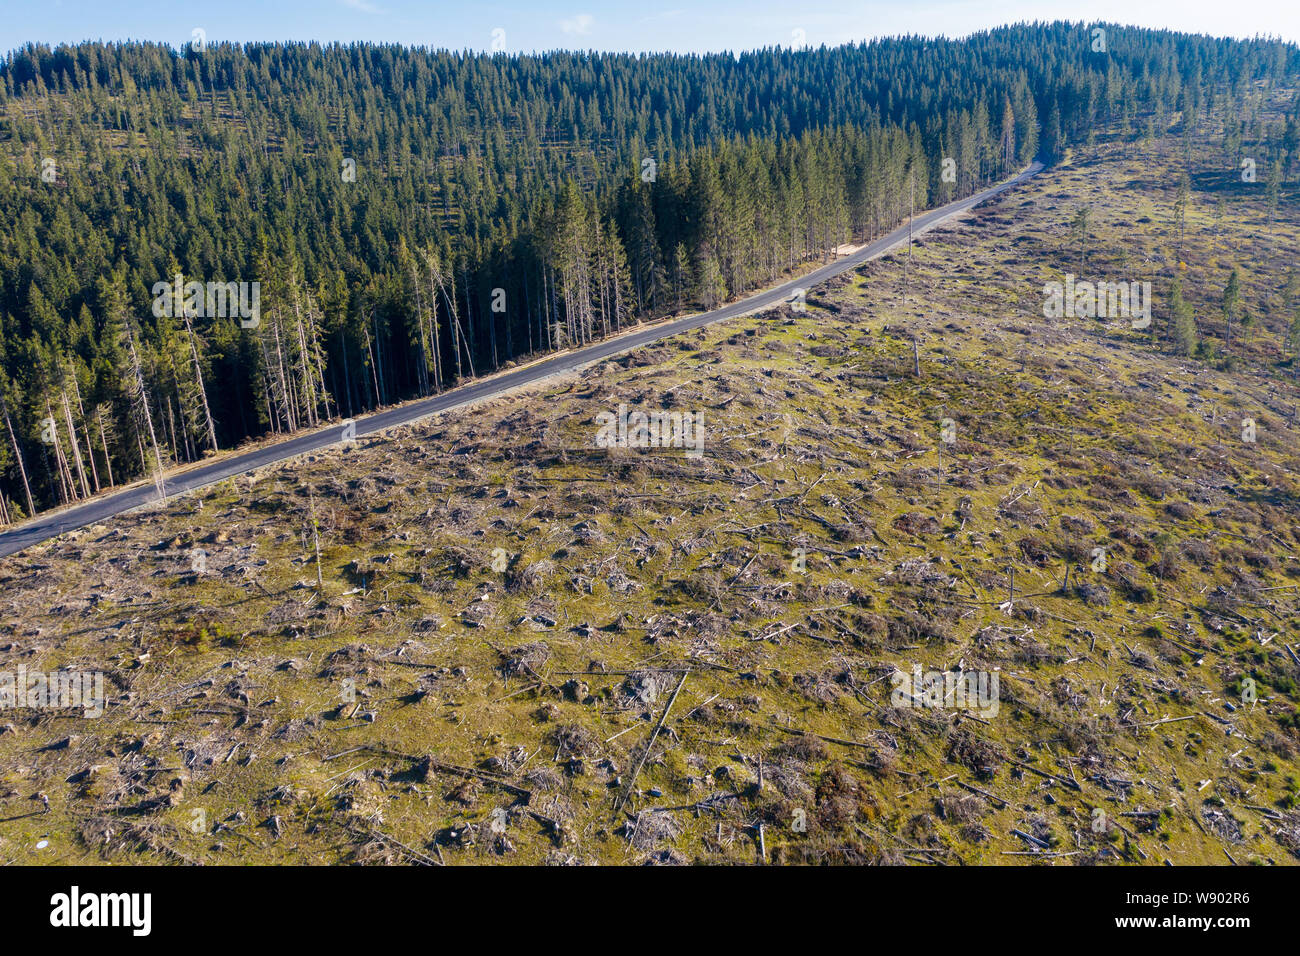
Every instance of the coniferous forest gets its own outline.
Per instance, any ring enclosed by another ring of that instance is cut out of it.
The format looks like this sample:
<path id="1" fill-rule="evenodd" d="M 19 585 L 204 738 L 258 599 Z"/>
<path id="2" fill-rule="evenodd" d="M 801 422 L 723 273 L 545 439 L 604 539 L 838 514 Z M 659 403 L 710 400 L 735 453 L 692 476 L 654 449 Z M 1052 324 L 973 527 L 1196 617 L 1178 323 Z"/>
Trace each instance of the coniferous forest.
<path id="1" fill-rule="evenodd" d="M 25 47 L 0 63 L 0 517 L 8 522 L 242 443 L 430 394 L 528 357 L 609 336 L 640 321 L 719 303 L 771 283 L 801 264 L 830 258 L 839 244 L 887 233 L 917 209 L 965 196 L 1037 159 L 1050 163 L 1105 124 L 1136 141 L 1167 130 L 1173 114 L 1231 116 L 1225 150 L 1251 145 L 1271 182 L 1293 182 L 1300 170 L 1300 103 L 1270 127 L 1236 106 L 1252 82 L 1271 82 L 1300 69 L 1296 47 L 1269 40 L 1238 41 L 1128 28 L 1109 31 L 1107 56 L 1097 56 L 1083 24 L 1010 26 L 957 41 L 905 38 L 814 50 L 767 49 L 738 55 L 480 54 L 368 45 L 256 44 L 180 50 L 144 43 Z M 157 286 L 259 283 L 256 321 L 157 307 Z"/>

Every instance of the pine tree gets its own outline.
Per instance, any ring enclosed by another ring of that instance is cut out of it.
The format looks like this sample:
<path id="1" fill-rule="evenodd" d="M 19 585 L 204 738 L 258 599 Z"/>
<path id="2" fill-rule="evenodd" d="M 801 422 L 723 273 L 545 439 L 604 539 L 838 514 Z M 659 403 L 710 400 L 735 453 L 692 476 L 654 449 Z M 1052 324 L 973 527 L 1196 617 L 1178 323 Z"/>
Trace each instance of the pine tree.
<path id="1" fill-rule="evenodd" d="M 999 145 L 1000 157 L 1000 170 L 1002 175 L 1006 175 L 1009 171 L 1015 168 L 1017 155 L 1016 148 L 1016 128 L 1015 117 L 1011 102 L 1010 97 L 1004 97 Z"/>
<path id="2" fill-rule="evenodd" d="M 1184 298 L 1181 277 L 1175 276 L 1171 285 L 1169 296 L 1169 341 L 1177 353 L 1184 356 L 1190 356 L 1195 353 L 1197 346 L 1197 334 L 1193 310 Z"/>
<path id="3" fill-rule="evenodd" d="M 1071 222 L 1071 231 L 1078 244 L 1079 250 L 1079 268 L 1081 275 L 1086 267 L 1087 241 L 1088 243 L 1091 208 L 1085 205 L 1079 208 Z"/>
<path id="4" fill-rule="evenodd" d="M 1238 267 L 1233 267 L 1224 290 L 1222 301 L 1222 309 L 1225 321 L 1225 344 L 1230 347 L 1232 339 L 1232 324 L 1237 314 L 1241 301 L 1240 275 Z"/>
<path id="5" fill-rule="evenodd" d="M 675 247 L 673 260 L 672 275 L 675 311 L 681 311 L 684 305 L 685 297 L 688 293 L 691 273 L 690 262 L 684 244 L 679 242 Z"/>
<path id="6" fill-rule="evenodd" d="M 706 244 L 700 247 L 695 257 L 694 280 L 694 297 L 701 301 L 706 309 L 713 309 L 726 298 L 726 286 L 716 256 L 711 248 Z"/>

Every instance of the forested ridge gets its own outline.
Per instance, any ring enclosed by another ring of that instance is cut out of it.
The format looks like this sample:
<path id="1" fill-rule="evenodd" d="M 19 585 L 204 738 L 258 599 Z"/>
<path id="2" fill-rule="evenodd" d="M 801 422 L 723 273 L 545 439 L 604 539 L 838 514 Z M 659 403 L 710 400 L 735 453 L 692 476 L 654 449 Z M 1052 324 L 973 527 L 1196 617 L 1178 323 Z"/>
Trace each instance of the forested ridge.
<path id="1" fill-rule="evenodd" d="M 97 44 L 16 50 L 0 64 L 0 506 L 10 520 L 268 433 L 285 432 L 443 389 L 528 354 L 588 342 L 639 321 L 747 292 L 855 237 L 865 240 L 896 226 L 910 210 L 965 195 L 1039 157 L 1049 162 L 1104 128 L 1133 140 L 1165 131 L 1177 116 L 1229 115 L 1232 144 L 1252 143 L 1270 175 L 1290 181 L 1297 171 L 1297 108 L 1281 128 L 1266 127 L 1238 106 L 1251 82 L 1282 82 L 1300 71 L 1297 47 L 1268 40 L 1243 41 L 1111 27 L 1102 53 L 1083 24 L 1011 26 L 958 41 L 902 38 L 828 49 L 692 56 L 559 53 L 507 56 L 367 45 L 255 44 L 180 51 L 156 44 Z M 154 289 L 177 278 L 202 283 L 260 282 L 259 321 L 156 313 Z"/>

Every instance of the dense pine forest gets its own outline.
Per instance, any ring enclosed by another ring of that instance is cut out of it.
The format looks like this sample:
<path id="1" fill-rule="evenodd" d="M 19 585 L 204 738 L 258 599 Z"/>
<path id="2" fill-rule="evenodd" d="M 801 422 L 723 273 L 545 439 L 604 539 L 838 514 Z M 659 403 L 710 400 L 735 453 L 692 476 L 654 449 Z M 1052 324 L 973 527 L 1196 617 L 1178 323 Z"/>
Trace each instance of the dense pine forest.
<path id="1" fill-rule="evenodd" d="M 150 43 L 19 49 L 0 62 L 0 514 L 10 521 L 241 443 L 431 393 L 529 356 L 605 337 L 642 320 L 718 303 L 892 228 L 917 209 L 969 194 L 1038 158 L 1048 163 L 1105 129 L 1135 141 L 1214 115 L 1228 118 L 1224 152 L 1239 155 L 1248 144 L 1274 189 L 1300 172 L 1299 103 L 1281 126 L 1264 124 L 1242 105 L 1252 83 L 1279 83 L 1300 71 L 1298 48 L 1269 40 L 1243 41 L 1111 27 L 1100 50 L 1090 27 L 1058 23 L 1007 27 L 958 41 L 902 38 L 822 50 L 769 49 L 736 55 L 478 54 L 368 45 L 258 44 L 178 50 Z M 258 308 L 252 318 L 158 306 L 159 288 L 258 282 Z"/>

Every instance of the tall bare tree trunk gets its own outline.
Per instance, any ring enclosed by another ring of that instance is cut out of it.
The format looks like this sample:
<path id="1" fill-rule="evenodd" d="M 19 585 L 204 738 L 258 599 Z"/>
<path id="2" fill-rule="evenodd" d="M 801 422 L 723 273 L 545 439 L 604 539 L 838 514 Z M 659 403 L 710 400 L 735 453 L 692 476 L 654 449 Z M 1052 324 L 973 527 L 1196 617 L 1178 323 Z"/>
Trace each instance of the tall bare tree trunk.
<path id="1" fill-rule="evenodd" d="M 70 376 L 82 424 L 83 432 L 87 446 L 87 458 L 89 462 L 96 495 L 100 492 L 101 487 L 96 465 L 93 444 L 91 437 L 88 421 L 74 370 L 70 370 Z"/>
<path id="2" fill-rule="evenodd" d="M 458 308 L 455 295 L 454 269 L 450 279 L 451 291 L 449 302 L 452 324 L 453 341 L 457 373 L 457 384 L 462 379 L 463 373 L 461 359 L 461 347 L 462 333 L 460 328 Z"/>
<path id="3" fill-rule="evenodd" d="M 443 387 L 441 372 L 441 361 L 440 342 L 438 328 L 436 278 L 436 270 L 432 253 L 426 252 L 426 264 L 429 270 L 430 278 L 430 293 L 431 297 L 430 322 L 433 344 L 433 369 L 435 390 L 441 392 Z"/>
<path id="4" fill-rule="evenodd" d="M 438 285 L 448 306 L 449 314 L 449 323 L 453 340 L 453 350 L 455 355 L 457 383 L 463 376 L 461 353 L 461 345 L 464 339 L 463 330 L 460 325 L 454 278 L 454 271 L 444 280 L 441 270 L 435 259 L 430 258 L 430 265 Z M 450 294 L 446 287 L 450 284 Z M 473 374 L 471 357 L 471 374 Z"/>
<path id="5" fill-rule="evenodd" d="M 380 407 L 382 405 L 379 386 L 378 371 L 375 360 L 374 351 L 371 344 L 371 340 L 368 326 L 363 326 L 363 331 L 365 335 L 365 343 L 370 366 L 372 374 L 372 383 L 374 388 L 376 407 Z"/>
<path id="6" fill-rule="evenodd" d="M 281 326 L 279 309 L 273 313 L 272 325 L 275 336 L 277 371 L 280 385 L 281 397 L 286 418 L 286 430 L 292 432 L 297 430 L 297 422 L 296 409 L 291 386 L 291 382 L 286 374 L 284 352 L 281 339 Z"/>
<path id="7" fill-rule="evenodd" d="M 148 395 L 144 382 L 141 365 L 134 335 L 128 322 L 126 329 L 135 387 L 138 391 L 139 403 L 144 416 L 152 446 L 156 465 L 155 482 L 160 498 L 165 498 L 164 470 Z"/>
<path id="8" fill-rule="evenodd" d="M 215 428 L 206 392 L 197 345 L 188 310 L 182 310 L 189 341 L 195 377 L 198 386 L 203 412 L 205 417 L 206 429 L 209 446 L 213 452 L 217 452 L 217 442 L 215 436 Z"/>
<path id="9" fill-rule="evenodd" d="M 114 485 L 115 483 L 112 471 L 111 458 L 106 438 L 106 430 L 103 418 L 102 405 L 96 409 L 101 441 L 105 458 L 108 481 L 110 487 Z"/>
<path id="10" fill-rule="evenodd" d="M 309 293 L 307 297 L 307 317 L 310 348 L 310 364 L 315 380 L 314 393 L 318 406 L 316 417 L 318 423 L 321 419 L 320 410 L 322 409 L 327 420 L 331 415 L 331 396 L 325 385 L 324 367 L 325 363 L 325 351 L 322 346 L 317 317 L 318 305 L 315 299 Z M 335 378 L 335 387 L 337 390 L 337 378 Z"/>
<path id="11" fill-rule="evenodd" d="M 46 402 L 47 420 L 50 424 L 54 450 L 56 467 L 59 477 L 61 493 L 64 503 L 69 503 L 77 499 L 76 487 L 62 447 L 61 439 L 58 434 L 57 420 L 54 415 L 51 403 L 47 397 Z"/>
<path id="12" fill-rule="evenodd" d="M 34 516 L 36 512 L 34 505 L 24 461 L 12 424 L 7 406 L 2 395 L 0 395 L 0 411 L 3 415 L 15 454 L 23 484 L 28 510 L 28 517 Z"/>
<path id="13" fill-rule="evenodd" d="M 310 355 L 305 326 L 297 286 L 295 281 L 294 298 L 295 322 L 295 334 L 299 354 L 297 372 L 300 383 L 297 390 L 300 394 L 301 416 L 305 421 L 307 427 L 314 427 L 316 423 L 316 406 L 313 374 L 311 370 Z"/>
<path id="14" fill-rule="evenodd" d="M 71 413 L 70 405 L 65 390 L 61 390 L 61 402 L 69 434 L 70 445 L 74 455 L 78 476 L 84 497 L 90 497 L 90 490 L 76 434 L 75 425 Z"/>
<path id="15" fill-rule="evenodd" d="M 415 313 L 419 350 L 417 366 L 419 388 L 422 395 L 427 395 L 429 391 L 428 345 L 425 326 L 423 305 L 420 290 L 421 284 L 418 273 L 418 267 L 413 255 L 409 265 L 415 298 Z"/>

